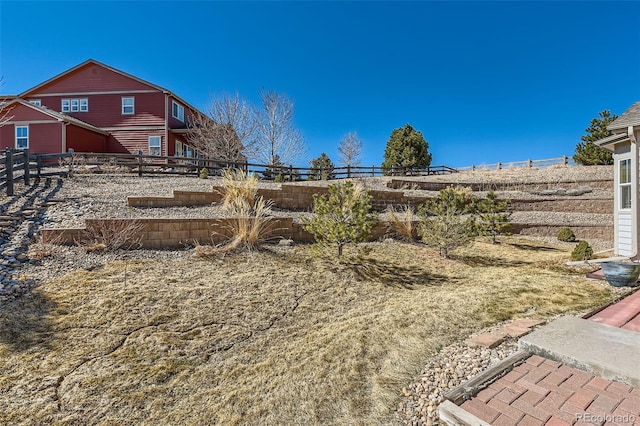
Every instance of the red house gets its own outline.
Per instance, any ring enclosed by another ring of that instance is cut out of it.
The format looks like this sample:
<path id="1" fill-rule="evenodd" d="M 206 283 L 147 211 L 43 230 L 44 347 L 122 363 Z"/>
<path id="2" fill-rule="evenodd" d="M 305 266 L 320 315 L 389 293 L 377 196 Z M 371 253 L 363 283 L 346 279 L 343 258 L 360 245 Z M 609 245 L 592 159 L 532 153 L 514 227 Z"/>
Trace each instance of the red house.
<path id="1" fill-rule="evenodd" d="M 11 148 L 28 148 L 35 153 L 49 153 L 66 152 L 70 149 L 80 152 L 142 153 L 150 155 L 175 156 L 191 156 L 195 150 L 186 143 L 187 124 L 198 110 L 168 90 L 91 59 L 16 96 L 8 97 L 0 105 L 0 117 L 6 115 L 9 119 L 0 129 L 0 149 Z"/>

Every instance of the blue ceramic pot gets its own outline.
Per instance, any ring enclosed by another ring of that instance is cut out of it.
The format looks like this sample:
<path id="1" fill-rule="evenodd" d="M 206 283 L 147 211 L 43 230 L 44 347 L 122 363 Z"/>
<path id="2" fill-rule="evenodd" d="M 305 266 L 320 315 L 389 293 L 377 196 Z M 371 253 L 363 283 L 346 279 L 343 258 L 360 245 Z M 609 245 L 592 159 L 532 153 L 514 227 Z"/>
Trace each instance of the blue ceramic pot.
<path id="1" fill-rule="evenodd" d="M 605 278 L 612 286 L 619 287 L 627 286 L 634 287 L 638 285 L 637 281 L 640 274 L 640 263 L 632 262 L 627 262 L 614 261 L 610 262 L 602 262 L 601 265 Z"/>

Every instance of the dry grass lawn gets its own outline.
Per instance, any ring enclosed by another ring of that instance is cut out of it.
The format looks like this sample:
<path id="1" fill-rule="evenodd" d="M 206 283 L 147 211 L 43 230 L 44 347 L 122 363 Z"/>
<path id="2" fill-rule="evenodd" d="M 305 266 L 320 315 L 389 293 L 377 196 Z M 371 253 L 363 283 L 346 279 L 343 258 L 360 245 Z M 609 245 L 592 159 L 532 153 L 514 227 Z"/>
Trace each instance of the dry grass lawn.
<path id="1" fill-rule="evenodd" d="M 312 248 L 303 245 L 282 253 L 267 251 L 217 260 L 191 259 L 115 262 L 91 271 L 81 270 L 43 285 L 20 300 L 0 305 L 0 424 L 387 424 L 396 422 L 394 411 L 402 389 L 439 348 L 498 321 L 521 316 L 535 306 L 534 316 L 545 318 L 562 313 L 580 311 L 607 303 L 616 296 L 606 285 L 588 280 L 561 265 L 569 252 L 541 243 L 511 238 L 498 245 L 480 242 L 445 261 L 423 246 L 400 243 L 373 243 L 362 260 L 334 265 L 314 255 Z"/>

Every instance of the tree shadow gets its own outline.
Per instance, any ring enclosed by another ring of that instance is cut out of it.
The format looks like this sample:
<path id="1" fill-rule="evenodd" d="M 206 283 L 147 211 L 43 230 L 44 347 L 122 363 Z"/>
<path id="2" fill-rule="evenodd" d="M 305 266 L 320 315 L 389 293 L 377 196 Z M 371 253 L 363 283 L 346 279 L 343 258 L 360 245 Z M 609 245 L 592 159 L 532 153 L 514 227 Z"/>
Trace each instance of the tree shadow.
<path id="1" fill-rule="evenodd" d="M 426 286 L 440 286 L 455 281 L 455 278 L 445 276 L 428 272 L 421 269 L 404 267 L 384 260 L 367 258 L 363 259 L 344 260 L 341 265 L 353 272 L 357 279 L 364 281 L 373 281 L 390 287 L 401 288 L 410 290 Z"/>
<path id="2" fill-rule="evenodd" d="M 510 245 L 514 247 L 522 250 L 531 251 L 554 252 L 561 252 L 562 250 L 557 248 L 551 247 L 540 246 L 523 243 L 507 243 Z"/>
<path id="3" fill-rule="evenodd" d="M 37 346 L 42 346 L 49 349 L 53 333 L 53 325 L 50 319 L 50 313 L 57 309 L 57 303 L 49 298 L 44 292 L 36 289 L 14 300 L 0 303 L 0 344 L 6 344 L 12 351 L 21 352 Z"/>
<path id="4" fill-rule="evenodd" d="M 468 266 L 475 267 L 502 267 L 506 268 L 522 266 L 533 263 L 519 260 L 509 260 L 497 257 L 476 256 L 470 255 L 450 255 L 449 258 L 456 261 L 463 263 Z"/>

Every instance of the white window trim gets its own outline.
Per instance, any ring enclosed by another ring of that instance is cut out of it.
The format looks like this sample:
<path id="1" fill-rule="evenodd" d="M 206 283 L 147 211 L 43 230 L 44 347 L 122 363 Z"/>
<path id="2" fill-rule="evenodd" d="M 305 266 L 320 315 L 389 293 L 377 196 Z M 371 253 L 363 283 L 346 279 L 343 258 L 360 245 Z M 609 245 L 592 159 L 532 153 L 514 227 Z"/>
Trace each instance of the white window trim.
<path id="1" fill-rule="evenodd" d="M 619 211 L 627 211 L 631 210 L 631 206 L 633 201 L 632 176 L 632 171 L 631 169 L 632 163 L 630 158 L 624 158 L 619 160 L 618 165 L 618 182 L 619 204 Z M 621 180 L 622 179 L 621 168 L 623 162 L 628 162 L 629 166 L 628 181 L 623 183 Z M 623 207 L 623 203 L 622 188 L 626 187 L 630 188 L 629 193 L 630 198 L 629 201 L 629 207 Z"/>
<path id="2" fill-rule="evenodd" d="M 121 100 L 121 114 L 124 115 L 134 115 L 135 113 L 135 97 L 131 96 L 126 96 L 128 97 L 122 97 Z M 125 105 L 125 100 L 132 100 L 131 105 Z M 125 108 L 132 108 L 131 112 L 125 112 Z"/>
<path id="3" fill-rule="evenodd" d="M 80 98 L 79 101 L 79 111 L 82 112 L 87 112 L 89 111 L 89 107 L 88 98 Z M 84 104 L 84 109 L 83 107 Z"/>
<path id="4" fill-rule="evenodd" d="M 89 107 L 88 98 L 66 98 L 61 100 L 61 112 L 89 112 Z M 82 104 L 84 103 L 87 107 L 83 109 Z"/>
<path id="5" fill-rule="evenodd" d="M 28 101 L 30 102 L 30 103 L 37 106 L 42 106 L 41 101 L 41 99 L 33 99 Z"/>
<path id="6" fill-rule="evenodd" d="M 62 99 L 61 102 L 61 111 L 64 112 L 70 112 L 70 107 L 71 103 L 70 99 Z"/>
<path id="7" fill-rule="evenodd" d="M 149 135 L 148 140 L 148 151 L 149 155 L 158 155 L 158 156 L 162 155 L 162 136 L 158 135 Z M 158 154 L 152 154 L 152 147 L 153 149 L 157 149 L 159 150 Z M 157 146 L 155 145 L 152 146 L 152 139 L 158 141 Z"/>
<path id="8" fill-rule="evenodd" d="M 20 126 L 16 125 L 15 128 L 15 148 L 18 149 L 29 149 L 29 126 L 27 125 L 22 125 Z M 27 130 L 26 137 L 23 136 L 19 137 L 18 134 L 18 129 L 20 129 L 21 128 L 26 128 Z M 18 139 L 26 139 L 26 146 L 22 147 L 18 147 Z"/>
<path id="9" fill-rule="evenodd" d="M 180 105 L 177 101 L 172 101 L 172 116 L 182 122 L 184 122 L 184 106 Z M 177 108 L 173 109 L 175 105 Z M 177 115 L 175 111 L 175 110 L 177 109 Z"/>

